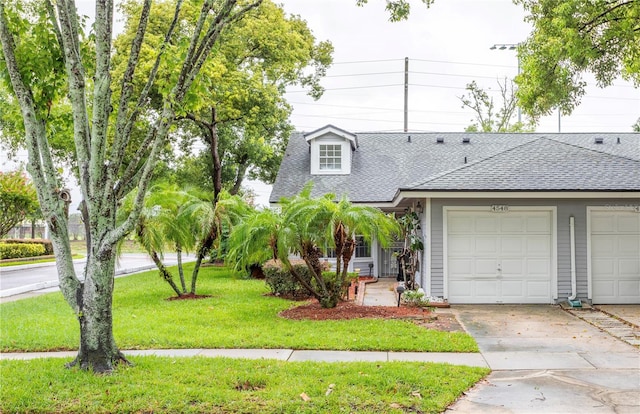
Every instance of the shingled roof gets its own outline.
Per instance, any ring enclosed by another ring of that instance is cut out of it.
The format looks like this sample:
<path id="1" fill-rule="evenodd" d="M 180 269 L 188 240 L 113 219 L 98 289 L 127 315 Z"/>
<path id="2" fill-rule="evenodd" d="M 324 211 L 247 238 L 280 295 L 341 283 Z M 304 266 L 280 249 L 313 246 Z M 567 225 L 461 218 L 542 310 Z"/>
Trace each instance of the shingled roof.
<path id="1" fill-rule="evenodd" d="M 307 181 L 314 181 L 313 194 L 320 195 L 329 192 L 348 195 L 352 202 L 391 202 L 398 190 L 435 191 L 640 191 L 640 133 L 585 133 L 555 134 L 543 133 L 507 134 L 472 133 L 356 133 L 359 147 L 353 152 L 351 175 L 311 175 L 309 146 L 302 134 L 295 134 L 291 137 L 270 197 L 271 202 L 297 194 Z"/>

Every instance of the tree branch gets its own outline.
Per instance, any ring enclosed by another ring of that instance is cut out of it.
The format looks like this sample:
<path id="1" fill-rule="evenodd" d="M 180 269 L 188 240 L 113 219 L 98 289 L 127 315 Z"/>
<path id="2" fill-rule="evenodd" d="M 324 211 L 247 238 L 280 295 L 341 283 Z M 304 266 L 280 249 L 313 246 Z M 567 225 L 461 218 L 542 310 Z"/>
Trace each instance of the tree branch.
<path id="1" fill-rule="evenodd" d="M 637 0 L 630 0 L 616 5 L 604 11 L 589 21 L 584 23 L 579 29 L 579 31 L 583 31 L 585 29 L 589 26 L 598 26 L 604 22 L 597 23 L 598 20 L 604 17 L 608 14 L 622 7 L 625 7 L 633 4 L 637 2 Z M 592 27 L 586 31 L 589 32 L 594 28 Z M 608 20 L 605 18 L 605 22 Z"/>

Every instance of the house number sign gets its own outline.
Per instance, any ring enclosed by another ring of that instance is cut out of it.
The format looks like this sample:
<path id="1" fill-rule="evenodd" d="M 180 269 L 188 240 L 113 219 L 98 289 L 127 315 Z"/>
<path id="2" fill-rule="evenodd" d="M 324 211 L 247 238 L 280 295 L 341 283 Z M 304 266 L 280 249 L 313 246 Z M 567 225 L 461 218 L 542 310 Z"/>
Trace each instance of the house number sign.
<path id="1" fill-rule="evenodd" d="M 507 205 L 492 205 L 491 207 L 491 211 L 497 213 L 505 213 L 509 211 L 509 206 Z"/>

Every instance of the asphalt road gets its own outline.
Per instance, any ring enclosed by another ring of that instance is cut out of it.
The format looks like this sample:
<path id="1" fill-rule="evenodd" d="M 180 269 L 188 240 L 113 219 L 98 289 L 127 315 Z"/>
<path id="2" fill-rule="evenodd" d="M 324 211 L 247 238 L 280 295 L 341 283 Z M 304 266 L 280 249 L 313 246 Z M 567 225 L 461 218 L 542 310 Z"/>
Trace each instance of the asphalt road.
<path id="1" fill-rule="evenodd" d="M 0 268 L 0 298 L 5 298 L 30 292 L 38 291 L 43 289 L 56 288 L 58 285 L 58 277 L 55 262 L 44 263 L 6 267 Z M 119 276 L 156 268 L 151 259 L 145 254 L 123 254 L 119 259 L 116 265 L 116 276 Z M 74 260 L 74 265 L 77 275 L 81 278 L 84 270 L 85 259 Z M 167 254 L 165 257 L 165 265 L 175 265 L 177 261 L 175 254 Z M 184 262 L 193 261 L 193 256 L 182 257 Z"/>

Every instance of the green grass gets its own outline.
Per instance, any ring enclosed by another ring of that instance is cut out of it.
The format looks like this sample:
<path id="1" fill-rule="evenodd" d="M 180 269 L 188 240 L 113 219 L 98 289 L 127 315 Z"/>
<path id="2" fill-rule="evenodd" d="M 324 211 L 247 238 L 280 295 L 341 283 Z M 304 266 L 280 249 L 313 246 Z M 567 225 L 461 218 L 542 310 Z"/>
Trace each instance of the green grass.
<path id="1" fill-rule="evenodd" d="M 135 357 L 133 367 L 120 367 L 112 375 L 98 376 L 75 369 L 68 370 L 62 369 L 62 360 L 54 358 L 25 361 L 0 361 L 2 384 L 0 388 L 0 412 L 117 413 L 143 412 L 166 413 L 399 413 L 413 412 L 440 413 L 463 392 L 487 374 L 487 369 L 438 364 L 397 362 L 377 363 L 331 363 L 234 360 L 221 358 L 181 358 Z M 300 393 L 308 394 L 310 401 L 302 401 Z M 333 391 L 327 396 L 330 384 L 334 384 Z"/>
<path id="2" fill-rule="evenodd" d="M 278 316 L 280 311 L 300 304 L 265 295 L 268 291 L 263 281 L 233 279 L 225 268 L 208 267 L 201 270 L 198 293 L 212 295 L 207 299 L 171 301 L 165 300 L 173 294 L 167 284 L 153 271 L 117 279 L 113 306 L 115 339 L 120 349 L 187 348 L 277 348 L 355 350 L 457 352 L 478 352 L 474 339 L 465 333 L 451 333 L 425 329 L 409 321 L 373 319 L 338 321 L 287 320 Z M 60 294 L 56 292 L 38 297 L 0 304 L 0 349 L 4 352 L 33 351 L 76 350 L 79 342 L 79 328 L 73 313 Z"/>

